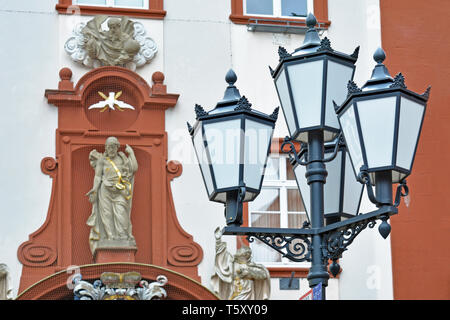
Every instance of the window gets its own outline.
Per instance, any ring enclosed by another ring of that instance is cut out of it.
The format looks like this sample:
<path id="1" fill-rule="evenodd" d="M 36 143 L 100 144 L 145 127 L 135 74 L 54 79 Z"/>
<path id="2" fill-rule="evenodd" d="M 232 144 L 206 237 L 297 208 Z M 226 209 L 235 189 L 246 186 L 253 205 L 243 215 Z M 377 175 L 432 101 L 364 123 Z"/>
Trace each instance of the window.
<path id="1" fill-rule="evenodd" d="M 230 20 L 236 24 L 241 24 L 249 26 L 253 26 L 257 24 L 268 27 L 265 31 L 272 32 L 277 32 L 273 27 L 271 31 L 270 26 L 277 26 L 284 32 L 293 32 L 295 28 L 306 27 L 305 19 L 308 13 L 313 12 L 321 29 L 325 29 L 329 27 L 330 23 L 328 19 L 328 0 L 231 0 L 231 11 Z"/>
<path id="2" fill-rule="evenodd" d="M 265 15 L 279 17 L 306 17 L 308 12 L 313 12 L 313 0 L 245 0 L 245 9 L 244 11 L 246 15 Z"/>
<path id="3" fill-rule="evenodd" d="M 56 9 L 60 14 L 76 14 L 95 15 L 99 14 L 108 15 L 120 15 L 132 17 L 155 19 L 163 19 L 167 13 L 163 9 L 163 0 L 59 0 Z"/>
<path id="4" fill-rule="evenodd" d="M 132 8 L 136 8 L 147 9 L 148 7 L 148 1 L 140 0 L 74 0 L 72 4 L 81 5 L 91 5 L 98 6 L 115 7 Z"/>
<path id="5" fill-rule="evenodd" d="M 269 157 L 261 192 L 257 198 L 253 201 L 248 203 L 248 225 L 254 227 L 296 228 L 301 228 L 307 219 L 306 213 L 303 204 L 297 185 L 292 167 L 287 157 L 283 155 L 273 155 Z M 250 244 L 253 252 L 253 257 L 256 262 L 264 263 L 268 265 L 278 265 L 291 262 L 286 258 L 282 258 L 279 253 L 265 244 L 256 239 Z"/>

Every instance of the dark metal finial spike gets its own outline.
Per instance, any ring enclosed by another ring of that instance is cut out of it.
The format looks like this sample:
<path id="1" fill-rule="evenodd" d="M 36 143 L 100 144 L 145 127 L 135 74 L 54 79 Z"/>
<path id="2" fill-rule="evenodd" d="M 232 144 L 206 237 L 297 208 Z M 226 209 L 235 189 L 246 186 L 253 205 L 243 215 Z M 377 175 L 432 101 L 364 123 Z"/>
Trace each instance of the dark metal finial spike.
<path id="1" fill-rule="evenodd" d="M 227 73 L 225 77 L 226 82 L 231 86 L 235 85 L 234 84 L 237 80 L 237 76 L 233 69 L 230 69 Z"/>
<path id="2" fill-rule="evenodd" d="M 357 59 L 358 59 L 360 48 L 360 46 L 357 46 L 354 51 L 351 55 L 352 58 Z"/>
<path id="3" fill-rule="evenodd" d="M 276 107 L 273 112 L 270 116 L 270 118 L 274 119 L 276 121 L 278 117 L 279 111 L 279 107 Z"/>
<path id="4" fill-rule="evenodd" d="M 380 46 L 375 52 L 373 56 L 374 60 L 379 64 L 383 63 L 386 57 L 386 55 L 384 51 Z"/>
<path id="5" fill-rule="evenodd" d="M 309 13 L 306 19 L 306 24 L 308 28 L 314 28 L 317 23 L 317 20 L 315 16 L 311 13 Z"/>
<path id="6" fill-rule="evenodd" d="M 421 96 L 425 98 L 427 101 L 429 98 L 431 88 L 431 86 L 428 86 L 426 90 Z"/>
<path id="7" fill-rule="evenodd" d="M 188 131 L 192 136 L 193 131 L 193 127 L 191 126 L 189 122 L 185 122 L 187 123 Z"/>
<path id="8" fill-rule="evenodd" d="M 275 72 L 271 67 L 269 64 L 268 68 L 269 66 L 270 73 L 272 77 L 273 77 L 273 76 Z"/>
<path id="9" fill-rule="evenodd" d="M 390 88 L 407 88 L 405 84 L 405 80 L 403 75 L 401 74 L 403 73 L 399 73 L 394 77 L 394 81 L 390 86 Z"/>

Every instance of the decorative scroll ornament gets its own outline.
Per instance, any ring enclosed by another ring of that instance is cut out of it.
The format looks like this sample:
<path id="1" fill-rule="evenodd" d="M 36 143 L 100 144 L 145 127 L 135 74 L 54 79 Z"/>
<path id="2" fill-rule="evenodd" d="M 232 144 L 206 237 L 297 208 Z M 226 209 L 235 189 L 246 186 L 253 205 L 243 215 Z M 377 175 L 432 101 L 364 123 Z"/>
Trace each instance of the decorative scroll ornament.
<path id="1" fill-rule="evenodd" d="M 287 257 L 290 261 L 298 262 L 311 261 L 311 241 L 309 235 L 295 235 L 291 236 L 281 235 L 255 234 L 254 235 L 248 236 L 247 240 L 251 243 L 256 239 L 264 243 L 280 253 L 283 257 Z"/>
<path id="2" fill-rule="evenodd" d="M 161 288 L 169 281 L 166 277 L 162 275 L 157 276 L 156 282 L 149 283 L 145 280 L 141 280 L 141 276 L 138 272 L 118 273 L 106 272 L 101 275 L 100 280 L 95 280 L 93 284 L 82 280 L 81 273 L 74 276 L 72 281 L 74 285 L 73 294 L 74 292 L 74 300 L 160 300 L 166 298 L 167 294 L 164 288 Z"/>
<path id="3" fill-rule="evenodd" d="M 109 92 L 109 96 L 107 96 L 101 92 L 99 90 L 98 94 L 105 100 L 94 104 L 88 107 L 88 109 L 101 109 L 100 112 L 104 112 L 108 108 L 114 111 L 116 107 L 119 111 L 125 111 L 122 109 L 129 109 L 134 110 L 136 109 L 132 106 L 122 101 L 116 100 L 121 96 L 122 92 L 122 91 L 117 92 L 119 93 Z"/>
<path id="4" fill-rule="evenodd" d="M 122 66 L 134 71 L 136 68 L 141 67 L 150 62 L 155 56 L 158 50 L 157 46 L 153 39 L 146 35 L 146 31 L 142 23 L 129 20 L 127 17 L 117 18 L 112 18 L 105 16 L 97 16 L 86 23 L 82 22 L 76 25 L 73 30 L 72 35 L 65 43 L 64 48 L 67 54 L 69 54 L 72 60 L 85 66 L 92 68 L 108 65 L 113 66 Z"/>

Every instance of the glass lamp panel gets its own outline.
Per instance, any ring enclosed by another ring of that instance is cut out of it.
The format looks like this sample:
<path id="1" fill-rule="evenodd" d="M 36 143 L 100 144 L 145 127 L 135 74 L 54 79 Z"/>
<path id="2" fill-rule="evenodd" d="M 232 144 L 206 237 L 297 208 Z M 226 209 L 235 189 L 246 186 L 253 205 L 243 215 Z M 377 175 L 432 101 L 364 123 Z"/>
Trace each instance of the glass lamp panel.
<path id="1" fill-rule="evenodd" d="M 298 165 L 294 168 L 294 172 L 296 177 L 298 187 L 301 194 L 301 195 L 306 213 L 309 215 L 310 209 L 310 188 L 308 184 L 307 185 L 307 180 L 305 176 L 306 170 L 306 166 Z"/>
<path id="2" fill-rule="evenodd" d="M 397 160 L 396 165 L 403 168 L 411 171 L 412 160 L 413 160 L 416 147 L 419 137 L 422 119 L 424 114 L 425 107 L 423 105 L 413 101 L 404 97 L 401 97 L 400 106 L 399 131 L 398 136 Z"/>
<path id="3" fill-rule="evenodd" d="M 292 103 L 290 97 L 288 85 L 287 83 L 285 70 L 282 70 L 275 83 L 279 98 L 287 124 L 289 132 L 291 136 L 296 131 L 296 127 Z"/>
<path id="4" fill-rule="evenodd" d="M 366 153 L 368 169 L 373 168 L 391 166 L 392 164 L 394 132 L 395 126 L 396 105 L 397 97 L 385 97 L 382 98 L 358 101 L 357 105 L 361 129 Z"/>
<path id="5" fill-rule="evenodd" d="M 360 169 L 363 164 L 363 159 L 361 147 L 360 140 L 358 132 L 354 107 L 353 103 L 340 117 L 340 122 L 341 126 L 352 163 L 353 164 L 355 177 L 360 171 Z"/>
<path id="6" fill-rule="evenodd" d="M 360 203 L 361 197 L 364 185 L 360 183 L 356 180 L 350 160 L 348 157 L 348 154 L 345 154 L 345 167 L 344 182 L 343 213 L 353 215 L 357 215 Z"/>
<path id="7" fill-rule="evenodd" d="M 217 189 L 236 187 L 239 186 L 240 148 L 241 142 L 241 119 L 231 119 L 233 120 L 218 121 L 204 124 L 205 136 L 212 166 Z"/>
<path id="8" fill-rule="evenodd" d="M 339 151 L 335 159 L 327 163 L 326 164 L 326 169 L 328 173 L 324 187 L 324 214 L 334 214 L 339 212 L 340 199 L 341 187 L 341 173 L 342 155 L 342 151 Z"/>
<path id="9" fill-rule="evenodd" d="M 209 197 L 212 193 L 214 188 L 209 165 L 208 161 L 207 154 L 202 135 L 201 124 L 195 134 L 193 140 L 194 147 L 197 158 L 204 180 L 208 195 Z"/>
<path id="10" fill-rule="evenodd" d="M 279 158 L 277 157 L 268 157 L 267 164 L 265 171 L 264 176 L 265 181 L 275 180 L 279 180 L 280 174 L 279 162 Z"/>
<path id="11" fill-rule="evenodd" d="M 325 125 L 331 127 L 338 129 L 340 128 L 336 114 L 334 109 L 333 100 L 335 101 L 337 105 L 341 105 L 347 97 L 347 87 L 348 81 L 352 79 L 353 71 L 353 67 L 346 65 L 340 64 L 329 59 L 327 70 L 326 104 L 325 111 Z"/>
<path id="12" fill-rule="evenodd" d="M 245 121 L 245 134 L 244 157 L 244 168 L 243 181 L 248 188 L 259 189 L 261 184 L 268 155 L 268 150 L 270 143 L 273 129 L 271 125 L 247 119 Z"/>
<path id="13" fill-rule="evenodd" d="M 321 125 L 322 103 L 323 61 L 322 59 L 317 61 L 306 62 L 287 66 L 288 73 L 291 86 L 294 103 L 300 128 L 312 127 Z"/>

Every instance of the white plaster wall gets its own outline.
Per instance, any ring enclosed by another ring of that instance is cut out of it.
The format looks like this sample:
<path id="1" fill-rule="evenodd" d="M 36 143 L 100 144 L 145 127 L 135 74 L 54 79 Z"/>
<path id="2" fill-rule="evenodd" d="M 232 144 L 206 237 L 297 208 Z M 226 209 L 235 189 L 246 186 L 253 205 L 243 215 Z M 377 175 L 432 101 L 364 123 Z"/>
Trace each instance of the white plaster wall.
<path id="1" fill-rule="evenodd" d="M 3 181 L 0 185 L 0 199 L 2 206 L 0 213 L 0 262 L 7 264 L 11 273 L 13 291 L 15 296 L 19 285 L 21 266 L 17 258 L 17 249 L 21 243 L 28 240 L 28 235 L 38 229 L 45 220 L 51 191 L 51 179 L 40 171 L 40 161 L 47 156 L 54 156 L 55 150 L 54 142 L 57 123 L 57 109 L 47 103 L 43 93 L 46 88 L 54 88 L 59 81 L 58 71 L 58 43 L 53 40 L 59 38 L 58 17 L 54 9 L 55 0 L 31 1 L 0 1 L 0 43 L 0 60 L 3 66 L 0 78 L 0 95 L 2 99 L 0 122 L 0 135 L 2 143 L 0 166 Z"/>
<path id="2" fill-rule="evenodd" d="M 379 221 L 375 228 L 362 231 L 344 254 L 340 262 L 342 269 L 339 288 L 340 299 L 362 299 L 366 300 L 379 299 L 388 300 L 393 298 L 392 271 L 390 237 L 383 239 L 378 231 Z M 375 63 L 373 59 L 373 53 L 381 44 L 379 0 L 334 0 L 328 1 L 329 19 L 333 22 L 327 34 L 331 41 L 332 47 L 338 50 L 350 53 L 357 45 L 361 46 L 354 79 L 360 88 L 370 77 Z M 377 209 L 368 199 L 365 194 L 361 206 L 361 212 L 369 212 Z M 389 52 L 385 53 L 389 60 Z"/>

